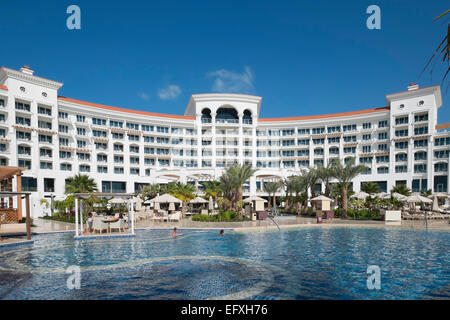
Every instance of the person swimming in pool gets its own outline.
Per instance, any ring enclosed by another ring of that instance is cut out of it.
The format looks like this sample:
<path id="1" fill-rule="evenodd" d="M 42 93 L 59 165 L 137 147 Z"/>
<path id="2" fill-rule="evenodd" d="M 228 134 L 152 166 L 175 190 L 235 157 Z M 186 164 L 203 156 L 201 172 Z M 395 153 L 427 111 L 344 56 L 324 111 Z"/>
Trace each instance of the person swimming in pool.
<path id="1" fill-rule="evenodd" d="M 172 233 L 172 237 L 174 238 L 177 237 L 177 229 L 175 226 Z"/>
<path id="2" fill-rule="evenodd" d="M 220 231 L 219 235 L 222 236 L 224 236 L 224 230 L 223 229 L 221 230 Z"/>

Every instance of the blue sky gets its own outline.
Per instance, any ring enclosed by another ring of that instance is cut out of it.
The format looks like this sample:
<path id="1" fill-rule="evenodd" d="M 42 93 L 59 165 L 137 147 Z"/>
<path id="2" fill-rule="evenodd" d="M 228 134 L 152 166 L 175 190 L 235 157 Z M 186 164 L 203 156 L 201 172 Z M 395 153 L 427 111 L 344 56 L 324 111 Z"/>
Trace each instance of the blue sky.
<path id="1" fill-rule="evenodd" d="M 435 48 L 443 37 L 446 25 L 432 20 L 448 8 L 448 1 L 421 1 L 401 0 L 379 1 L 352 0 L 342 1 L 216 1 L 212 0 L 168 1 L 21 1 L 5 0 L 2 5 L 0 65 L 19 69 L 23 64 L 30 65 L 37 75 L 64 82 L 60 95 L 109 105 L 164 113 L 183 114 L 190 94 L 222 91 L 255 94 L 263 97 L 261 117 L 277 117 L 322 114 L 385 106 L 385 94 L 404 91 L 410 82 L 418 82 L 420 86 L 440 84 L 443 67 L 437 68 L 432 80 L 428 72 L 420 77 L 420 73 Z M 66 7 L 76 3 L 81 9 L 81 30 L 68 30 L 66 26 Z M 366 26 L 366 8 L 374 3 L 381 8 L 381 30 L 369 30 Z M 444 104 L 439 113 L 439 123 L 450 122 L 448 94 L 443 91 Z"/>

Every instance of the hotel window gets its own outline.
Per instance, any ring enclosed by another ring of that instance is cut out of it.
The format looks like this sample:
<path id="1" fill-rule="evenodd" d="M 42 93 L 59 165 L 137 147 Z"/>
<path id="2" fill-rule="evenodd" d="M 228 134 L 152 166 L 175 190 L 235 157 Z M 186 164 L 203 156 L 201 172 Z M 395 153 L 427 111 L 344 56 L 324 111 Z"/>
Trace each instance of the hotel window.
<path id="1" fill-rule="evenodd" d="M 408 147 L 408 141 L 403 141 L 399 142 L 396 142 L 395 144 L 395 148 L 398 149 L 407 149 Z"/>
<path id="2" fill-rule="evenodd" d="M 141 125 L 142 132 L 143 131 L 151 132 L 154 131 L 154 126 L 146 125 Z"/>
<path id="3" fill-rule="evenodd" d="M 328 142 L 329 144 L 334 143 L 338 143 L 340 142 L 340 138 L 338 137 L 331 137 L 333 138 L 328 138 Z"/>
<path id="4" fill-rule="evenodd" d="M 436 163 L 434 166 L 434 171 L 437 172 L 447 172 L 448 170 L 448 164 L 446 163 Z"/>
<path id="5" fill-rule="evenodd" d="M 298 156 L 309 156 L 309 150 L 298 150 Z"/>
<path id="6" fill-rule="evenodd" d="M 324 150 L 319 148 L 320 149 L 314 149 L 314 155 L 322 155 L 324 154 Z"/>
<path id="7" fill-rule="evenodd" d="M 104 174 L 108 173 L 108 168 L 105 166 L 97 166 L 97 172 L 100 173 L 106 173 Z"/>
<path id="8" fill-rule="evenodd" d="M 424 147 L 428 146 L 428 140 L 422 139 L 424 140 L 415 140 L 414 142 L 414 146 L 415 148 Z"/>
<path id="9" fill-rule="evenodd" d="M 298 140 L 298 145 L 309 145 L 310 140 L 308 139 L 304 139 L 302 140 Z"/>
<path id="10" fill-rule="evenodd" d="M 363 140 L 367 140 L 366 141 L 371 139 L 371 134 L 364 134 L 362 137 Z"/>
<path id="11" fill-rule="evenodd" d="M 387 151 L 388 149 L 388 145 L 386 144 L 379 144 L 378 147 L 378 151 Z"/>
<path id="12" fill-rule="evenodd" d="M 373 157 L 360 157 L 359 161 L 361 164 L 372 163 L 372 161 Z"/>
<path id="13" fill-rule="evenodd" d="M 184 161 L 182 160 L 174 160 L 173 163 L 175 167 L 183 167 L 184 165 Z M 212 166 L 211 161 L 202 161 L 202 167 L 210 167 Z"/>
<path id="14" fill-rule="evenodd" d="M 174 127 L 172 128 L 171 129 L 171 133 L 176 134 L 181 134 L 183 133 L 183 129 L 182 128 L 178 128 Z"/>
<path id="15" fill-rule="evenodd" d="M 380 174 L 388 174 L 389 172 L 389 168 L 387 167 L 378 167 L 377 169 L 377 173 Z"/>
<path id="16" fill-rule="evenodd" d="M 69 127 L 66 125 L 59 125 L 58 128 L 58 132 L 63 133 L 68 133 L 69 131 Z"/>
<path id="17" fill-rule="evenodd" d="M 344 142 L 348 143 L 349 142 L 356 142 L 357 138 L 356 136 L 344 136 Z"/>
<path id="18" fill-rule="evenodd" d="M 76 115 L 76 121 L 82 123 L 84 123 L 86 118 L 84 115 Z"/>
<path id="19" fill-rule="evenodd" d="M 304 129 L 306 128 L 301 128 L 303 129 L 298 129 L 298 133 L 299 135 L 303 135 L 310 134 L 310 129 L 308 128 Z"/>
<path id="20" fill-rule="evenodd" d="M 5 152 L 7 151 L 7 145 L 3 143 L 0 143 L 0 151 Z"/>
<path id="21" fill-rule="evenodd" d="M 90 166 L 86 165 L 80 165 L 79 167 L 79 171 L 82 172 L 90 172 Z"/>
<path id="22" fill-rule="evenodd" d="M 87 142 L 83 140 L 77 140 L 77 147 L 80 148 L 85 148 L 87 146 Z"/>
<path id="23" fill-rule="evenodd" d="M 294 151 L 295 150 L 284 150 L 286 151 L 282 151 L 282 155 L 285 157 L 291 157 L 295 156 Z M 264 151 L 263 153 L 265 157 L 266 153 L 266 152 Z"/>
<path id="24" fill-rule="evenodd" d="M 52 128 L 52 123 L 50 122 L 43 121 L 39 120 L 38 123 L 38 128 L 46 129 L 51 130 Z"/>
<path id="25" fill-rule="evenodd" d="M 39 134 L 38 137 L 38 141 L 41 142 L 52 143 L 52 136 Z"/>
<path id="26" fill-rule="evenodd" d="M 382 120 L 384 121 L 379 121 L 378 127 L 381 128 L 388 127 L 388 121 L 386 120 Z"/>
<path id="27" fill-rule="evenodd" d="M 84 128 L 77 128 L 77 135 L 84 136 L 86 136 L 86 129 Z"/>
<path id="28" fill-rule="evenodd" d="M 321 134 L 325 132 L 325 127 L 320 127 L 322 128 L 313 128 L 312 130 L 312 134 Z"/>
<path id="29" fill-rule="evenodd" d="M 169 153 L 169 149 L 167 149 L 157 148 L 157 154 L 160 155 L 168 155 Z"/>
<path id="30" fill-rule="evenodd" d="M 20 102 L 16 102 L 15 105 L 16 110 L 21 110 L 30 112 L 31 108 L 30 110 L 30 104 Z"/>
<path id="31" fill-rule="evenodd" d="M 48 170 L 52 170 L 53 169 L 52 162 L 40 162 L 40 169 Z"/>
<path id="32" fill-rule="evenodd" d="M 114 151 L 124 152 L 123 151 L 124 149 L 123 145 L 119 144 L 114 144 Z"/>
<path id="33" fill-rule="evenodd" d="M 428 121 L 428 113 L 423 113 L 425 114 L 418 114 L 414 115 L 414 122 Z"/>
<path id="34" fill-rule="evenodd" d="M 31 170 L 31 160 L 29 160 L 19 159 L 18 161 L 18 165 L 19 167 L 28 168 L 26 169 Z M 22 190 L 25 191 L 25 190 L 26 189 Z"/>
<path id="35" fill-rule="evenodd" d="M 363 123 L 363 129 L 371 129 L 372 125 L 371 123 Z"/>
<path id="36" fill-rule="evenodd" d="M 31 147 L 25 146 L 18 146 L 18 154 L 21 155 L 31 155 Z"/>
<path id="37" fill-rule="evenodd" d="M 59 138 L 59 142 L 60 146 L 68 146 L 69 144 L 69 139 L 67 138 Z"/>
<path id="38" fill-rule="evenodd" d="M 5 101 L 2 99 L 0 99 L 0 107 L 4 107 L 5 105 Z"/>
<path id="39" fill-rule="evenodd" d="M 399 117 L 395 119 L 395 124 L 397 125 L 404 124 L 408 124 L 408 120 L 409 120 L 408 116 L 404 117 Z"/>
<path id="40" fill-rule="evenodd" d="M 69 151 L 59 151 L 59 158 L 62 159 L 70 159 L 72 156 L 71 152 Z"/>
<path id="41" fill-rule="evenodd" d="M 91 157 L 90 159 L 90 154 L 88 153 L 77 153 L 77 157 L 79 160 L 90 161 Z"/>
<path id="42" fill-rule="evenodd" d="M 21 125 L 27 126 L 31 126 L 31 120 L 28 118 L 20 117 L 16 117 L 16 124 Z"/>
<path id="43" fill-rule="evenodd" d="M 294 135 L 295 131 L 294 129 L 285 129 L 283 130 L 282 131 L 282 136 L 289 136 Z M 269 132 L 269 136 L 272 136 L 272 133 L 270 129 Z"/>
<path id="44" fill-rule="evenodd" d="M 395 132 L 395 136 L 398 137 L 404 137 L 408 136 L 408 129 L 405 129 L 401 130 L 396 130 Z"/>
<path id="45" fill-rule="evenodd" d="M 133 123 L 128 123 L 127 121 L 126 125 L 127 129 L 135 130 L 139 130 L 139 124 Z"/>
<path id="46" fill-rule="evenodd" d="M 280 136 L 280 130 L 268 130 L 268 136 Z M 294 134 L 294 130 L 292 129 L 293 130 L 287 130 L 287 132 L 290 133 L 286 135 L 292 135 Z M 284 131 L 286 131 L 285 129 Z M 293 132 L 290 132 L 291 131 Z"/>
<path id="47" fill-rule="evenodd" d="M 130 157 L 130 163 L 133 164 L 139 164 L 139 157 Z"/>
<path id="48" fill-rule="evenodd" d="M 6 130 L 4 129 L 0 129 L 0 137 L 5 138 L 6 136 Z"/>
<path id="49" fill-rule="evenodd" d="M 68 119 L 68 113 L 64 112 L 58 112 L 58 118 L 63 119 Z"/>
<path id="50" fill-rule="evenodd" d="M 122 167 L 114 167 L 114 173 L 117 174 L 124 174 L 124 168 Z"/>
<path id="51" fill-rule="evenodd" d="M 344 147 L 344 152 L 345 154 L 354 153 L 352 154 L 356 153 L 356 147 Z"/>
<path id="52" fill-rule="evenodd" d="M 158 162 L 160 166 L 169 166 L 169 160 L 163 159 L 158 159 Z M 187 167 L 191 167 L 193 166 L 192 164 L 194 163 L 188 162 L 186 164 Z"/>
<path id="53" fill-rule="evenodd" d="M 94 142 L 96 143 L 94 143 L 95 145 L 96 150 L 107 150 L 107 143 Z"/>
<path id="54" fill-rule="evenodd" d="M 426 173 L 427 171 L 427 165 L 425 164 L 415 164 L 414 167 L 414 173 Z"/>
<path id="55" fill-rule="evenodd" d="M 118 121 L 110 120 L 110 127 L 121 128 L 123 128 L 123 122 Z"/>
<path id="56" fill-rule="evenodd" d="M 112 138 L 118 140 L 123 140 L 124 138 L 124 137 L 123 133 L 120 133 L 112 132 Z"/>
<path id="57" fill-rule="evenodd" d="M 0 114 L 0 122 L 5 122 L 6 118 L 7 117 L 3 114 Z"/>
<path id="58" fill-rule="evenodd" d="M 395 161 L 398 162 L 406 162 L 407 160 L 407 154 L 405 153 L 399 153 L 401 154 L 396 154 L 395 157 Z"/>
<path id="59" fill-rule="evenodd" d="M 102 154 L 98 154 L 97 157 L 97 162 L 107 162 L 107 157 L 108 159 L 107 155 Z"/>
<path id="60" fill-rule="evenodd" d="M 362 152 L 365 153 L 370 153 L 371 151 L 371 146 L 363 146 L 362 148 Z"/>
<path id="61" fill-rule="evenodd" d="M 114 156 L 114 162 L 117 163 L 123 163 L 124 161 L 124 160 L 123 156 Z"/>
<path id="62" fill-rule="evenodd" d="M 38 106 L 38 114 L 41 114 L 51 116 L 52 114 L 52 112 L 50 108 L 46 108 L 44 107 Z"/>
<path id="63" fill-rule="evenodd" d="M 339 148 L 335 147 L 329 149 L 329 154 L 332 155 L 339 155 Z"/>
<path id="64" fill-rule="evenodd" d="M 414 129 L 414 134 L 417 135 L 421 135 L 428 134 L 428 126 L 424 126 L 426 127 L 419 127 Z"/>
<path id="65" fill-rule="evenodd" d="M 314 165 L 317 166 L 322 166 L 324 165 L 324 161 L 321 159 L 315 159 L 314 161 Z"/>
<path id="66" fill-rule="evenodd" d="M 27 141 L 31 140 L 31 134 L 30 132 L 16 131 L 16 139 L 25 140 L 29 140 Z"/>
<path id="67" fill-rule="evenodd" d="M 357 129 L 357 128 L 356 124 L 353 124 L 349 125 L 343 125 L 343 132 L 354 131 L 358 130 Z"/>
<path id="68" fill-rule="evenodd" d="M 295 144 L 295 140 L 283 140 L 282 142 L 282 146 L 294 146 Z"/>
<path id="69" fill-rule="evenodd" d="M 331 127 L 327 127 L 327 131 L 328 133 L 332 133 L 341 132 L 341 127 L 339 126 L 329 126 Z"/>
<path id="70" fill-rule="evenodd" d="M 144 136 L 143 139 L 144 137 L 144 142 L 147 143 L 153 143 L 154 141 L 154 137 Z"/>
<path id="71" fill-rule="evenodd" d="M 72 165 L 70 164 L 63 163 L 61 164 L 60 165 L 60 170 L 63 171 L 72 171 Z"/>
<path id="72" fill-rule="evenodd" d="M 128 134 L 128 140 L 131 141 L 139 141 L 139 135 L 134 135 Z"/>
<path id="73" fill-rule="evenodd" d="M 105 138 L 107 137 L 107 133 L 106 131 L 94 130 L 92 132 L 94 137 L 101 137 Z"/>
<path id="74" fill-rule="evenodd" d="M 295 161 L 283 161 L 283 166 L 286 168 L 294 168 L 295 166 Z"/>
<path id="75" fill-rule="evenodd" d="M 130 152 L 133 153 L 139 153 L 139 147 L 137 146 L 130 146 L 129 149 L 130 147 Z"/>
<path id="76" fill-rule="evenodd" d="M 155 159 L 153 159 L 145 158 L 144 160 L 144 164 L 146 165 L 150 165 L 154 166 L 155 164 Z"/>
<path id="77" fill-rule="evenodd" d="M 4 158 L 0 158 L 0 166 L 8 166 L 8 159 Z M 25 191 L 24 188 L 23 191 Z M 23 167 L 22 165 L 21 167 Z"/>
<path id="78" fill-rule="evenodd" d="M 169 128 L 167 127 L 157 126 L 157 130 L 155 130 L 159 133 L 167 133 L 169 132 Z"/>
<path id="79" fill-rule="evenodd" d="M 48 149 L 45 149 L 41 148 L 40 151 L 40 156 L 43 157 L 47 157 L 51 158 L 52 156 L 52 150 Z"/>
<path id="80" fill-rule="evenodd" d="M 144 154 L 154 154 L 155 150 L 154 152 L 154 148 L 145 147 L 144 150 Z"/>
<path id="81" fill-rule="evenodd" d="M 450 152 L 450 150 L 442 150 L 438 151 L 435 151 L 434 154 L 435 158 L 440 159 L 448 159 Z"/>
<path id="82" fill-rule="evenodd" d="M 44 178 L 44 192 L 55 192 L 54 184 L 55 180 L 52 178 Z"/>
<path id="83" fill-rule="evenodd" d="M 299 160 L 298 163 L 299 166 L 302 167 L 309 167 L 309 160 Z"/>
<path id="84" fill-rule="evenodd" d="M 380 140 L 384 140 L 388 138 L 388 133 L 386 132 L 380 132 L 382 133 L 378 133 L 378 139 Z"/>
<path id="85" fill-rule="evenodd" d="M 151 172 L 151 170 L 150 169 L 146 169 L 145 171 L 145 175 L 148 176 L 150 176 Z"/>
<path id="86" fill-rule="evenodd" d="M 94 118 L 92 118 L 92 122 L 94 125 L 105 126 L 106 126 L 106 119 Z"/>
<path id="87" fill-rule="evenodd" d="M 322 144 L 324 144 L 325 139 L 323 138 L 319 139 L 313 139 L 313 144 L 317 145 Z"/>
<path id="88" fill-rule="evenodd" d="M 377 156 L 376 159 L 376 163 L 388 163 L 389 161 L 389 156 L 385 155 L 386 156 Z"/>
<path id="89" fill-rule="evenodd" d="M 346 164 L 346 165 L 351 162 L 353 161 L 353 162 L 355 161 L 355 157 L 348 157 L 344 159 L 344 164 Z"/>
<path id="90" fill-rule="evenodd" d="M 371 168 L 367 168 L 361 173 L 365 175 L 370 175 L 372 171 Z"/>
<path id="91" fill-rule="evenodd" d="M 160 144 L 168 144 L 169 142 L 169 138 L 167 138 L 157 137 L 157 143 Z"/>
<path id="92" fill-rule="evenodd" d="M 439 146 L 448 145 L 450 144 L 450 137 L 447 137 L 443 138 L 439 138 L 435 139 L 435 146 Z"/>
<path id="93" fill-rule="evenodd" d="M 414 160 L 427 160 L 427 152 L 421 151 L 414 153 Z"/>

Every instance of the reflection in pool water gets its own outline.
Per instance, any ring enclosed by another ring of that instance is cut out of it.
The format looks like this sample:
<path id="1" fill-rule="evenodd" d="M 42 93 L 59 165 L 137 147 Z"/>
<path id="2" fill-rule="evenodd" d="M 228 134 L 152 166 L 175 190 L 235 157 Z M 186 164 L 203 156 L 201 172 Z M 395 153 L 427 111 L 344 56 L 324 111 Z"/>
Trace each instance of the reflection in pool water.
<path id="1" fill-rule="evenodd" d="M 32 247 L 0 251 L 0 298 L 5 299 L 276 299 L 431 299 L 450 298 L 450 257 L 447 246 L 450 240 L 450 233 L 437 231 L 429 232 L 424 231 L 372 228 L 309 228 L 276 232 L 242 234 L 229 232 L 223 238 L 216 232 L 182 230 L 182 236 L 172 239 L 169 230 L 138 230 L 136 238 L 74 241 L 71 233 L 34 236 L 35 243 Z M 81 290 L 68 290 L 66 283 L 67 279 L 66 268 L 72 265 L 81 267 Z M 381 290 L 367 290 L 367 269 L 368 265 L 378 265 L 381 270 Z"/>

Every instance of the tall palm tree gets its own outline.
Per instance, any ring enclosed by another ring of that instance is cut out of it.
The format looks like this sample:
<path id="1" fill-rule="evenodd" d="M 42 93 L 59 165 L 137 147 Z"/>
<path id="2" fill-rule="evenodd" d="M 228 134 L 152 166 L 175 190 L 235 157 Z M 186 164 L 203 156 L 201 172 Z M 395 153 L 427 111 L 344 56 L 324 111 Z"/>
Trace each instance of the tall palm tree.
<path id="1" fill-rule="evenodd" d="M 171 188 L 170 189 L 170 194 L 176 197 L 182 201 L 182 216 L 185 217 L 185 214 L 187 202 L 195 198 L 195 186 L 191 184 L 186 184 L 179 182 L 178 182 L 174 184 L 173 183 Z"/>
<path id="2" fill-rule="evenodd" d="M 155 183 L 156 184 L 151 184 L 142 188 L 141 192 L 141 196 L 142 200 L 152 199 L 153 198 L 157 196 L 160 191 L 160 185 Z"/>
<path id="3" fill-rule="evenodd" d="M 348 208 L 348 189 L 353 179 L 367 169 L 367 167 L 363 165 L 355 165 L 355 161 L 356 160 L 352 159 L 344 165 L 339 161 L 334 162 L 333 165 L 335 178 L 337 179 L 340 184 L 342 195 L 343 208 L 345 213 L 347 212 Z"/>
<path id="4" fill-rule="evenodd" d="M 78 193 L 90 193 L 95 192 L 98 190 L 97 185 L 94 179 L 91 178 L 87 175 L 78 174 L 73 177 L 67 179 L 65 193 L 67 194 Z"/>
<path id="5" fill-rule="evenodd" d="M 272 208 L 274 208 L 276 203 L 276 194 L 280 188 L 280 183 L 278 182 L 266 182 L 264 185 L 264 191 L 268 193 L 270 198 L 271 195 L 272 197 Z M 270 204 L 270 201 L 269 202 Z"/>
<path id="6" fill-rule="evenodd" d="M 234 208 L 235 198 L 235 184 L 234 179 L 230 174 L 226 174 L 224 173 L 219 179 L 219 185 L 221 190 L 222 190 L 224 198 L 228 200 L 229 205 Z"/>
<path id="7" fill-rule="evenodd" d="M 213 200 L 215 203 L 218 197 L 219 198 L 223 193 L 222 189 L 220 187 L 220 181 L 210 181 L 205 183 L 205 187 L 204 192 L 205 196 L 209 199 L 211 196 Z"/>
<path id="8" fill-rule="evenodd" d="M 296 178 L 295 176 L 291 176 L 283 180 L 283 184 L 285 189 L 286 197 L 285 209 L 288 210 L 290 207 L 290 203 L 293 202 L 293 193 L 295 193 L 296 187 Z"/>
<path id="9" fill-rule="evenodd" d="M 318 166 L 317 171 L 317 175 L 319 180 L 324 183 L 325 187 L 325 194 L 328 198 L 329 197 L 331 189 L 330 188 L 330 181 L 334 178 L 333 161 L 329 161 L 326 166 Z"/>
<path id="10" fill-rule="evenodd" d="M 308 193 L 308 189 L 312 190 L 311 191 L 311 197 L 314 198 L 315 194 L 315 186 L 319 180 L 319 179 L 316 168 L 310 168 L 309 170 L 305 170 L 305 169 L 301 171 L 304 182 L 303 181 L 306 191 L 306 195 L 305 199 L 306 205 L 307 205 L 309 198 Z"/>

